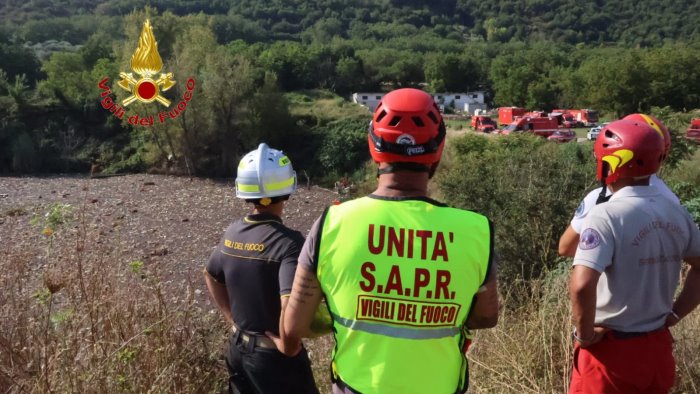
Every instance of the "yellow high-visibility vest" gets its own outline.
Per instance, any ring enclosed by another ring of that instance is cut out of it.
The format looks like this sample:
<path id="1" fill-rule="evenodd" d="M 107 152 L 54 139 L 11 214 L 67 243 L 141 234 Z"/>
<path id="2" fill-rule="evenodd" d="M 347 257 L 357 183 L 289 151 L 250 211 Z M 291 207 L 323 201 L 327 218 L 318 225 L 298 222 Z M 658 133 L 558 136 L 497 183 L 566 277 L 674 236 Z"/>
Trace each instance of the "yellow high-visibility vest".
<path id="1" fill-rule="evenodd" d="M 419 393 L 453 393 L 463 390 L 467 384 L 467 361 L 462 352 L 464 326 L 474 296 L 486 278 L 492 251 L 492 232 L 490 222 L 485 216 L 473 212 L 448 207 L 427 198 L 389 199 L 369 196 L 331 207 L 326 211 L 319 234 L 317 276 L 331 312 L 336 343 L 332 362 L 333 374 L 351 388 L 364 394 Z"/>

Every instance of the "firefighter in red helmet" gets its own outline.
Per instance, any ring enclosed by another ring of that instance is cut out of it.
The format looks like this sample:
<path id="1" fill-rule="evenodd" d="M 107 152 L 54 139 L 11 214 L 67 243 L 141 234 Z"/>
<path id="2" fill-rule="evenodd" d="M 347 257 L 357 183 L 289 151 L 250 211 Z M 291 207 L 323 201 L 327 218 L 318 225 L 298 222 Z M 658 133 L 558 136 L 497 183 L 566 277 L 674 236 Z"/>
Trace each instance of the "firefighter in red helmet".
<path id="1" fill-rule="evenodd" d="M 582 224 L 585 218 L 592 207 L 609 199 L 611 194 L 607 186 L 604 185 L 588 193 L 580 203 L 569 225 L 561 236 L 559 243 L 559 254 L 566 257 L 573 257 L 580 238 Z M 663 156 L 663 161 L 667 158 L 670 152 L 671 146 L 671 136 L 667 127 L 658 119 L 651 115 L 635 113 L 626 116 L 622 120 L 645 123 L 652 127 L 663 139 L 664 143 Z M 650 185 L 657 187 L 661 194 L 666 198 L 680 205 L 680 200 L 659 176 L 652 174 L 650 178 Z"/>
<path id="2" fill-rule="evenodd" d="M 650 177 L 657 172 L 666 155 L 663 133 L 645 121 L 632 119 L 612 122 L 602 129 L 594 148 L 597 165 L 597 176 L 613 193 L 608 202 L 594 206 L 583 221 L 583 228 L 575 254 L 569 286 L 574 326 L 573 337 L 575 341 L 574 359 L 570 393 L 667 393 L 673 385 L 675 370 L 672 348 L 673 340 L 669 328 L 693 310 L 700 301 L 696 291 L 700 286 L 700 231 L 688 212 L 661 194 L 658 188 L 649 184 Z M 679 296 L 674 301 L 683 259 L 691 266 Z"/>
<path id="3" fill-rule="evenodd" d="M 492 327 L 497 323 L 498 305 L 491 222 L 480 214 L 447 206 L 426 196 L 428 180 L 435 173 L 445 144 L 445 126 L 438 108 L 430 95 L 418 89 L 398 89 L 385 95 L 376 109 L 368 130 L 369 149 L 378 166 L 378 187 L 371 195 L 329 207 L 313 226 L 302 251 L 290 299 L 284 315 L 282 332 L 285 352 L 292 355 L 300 349 L 301 339 L 308 330 L 316 307 L 324 296 L 332 319 L 335 345 L 331 368 L 334 393 L 453 393 L 467 391 L 467 361 L 462 351 L 467 339 L 466 330 Z"/>

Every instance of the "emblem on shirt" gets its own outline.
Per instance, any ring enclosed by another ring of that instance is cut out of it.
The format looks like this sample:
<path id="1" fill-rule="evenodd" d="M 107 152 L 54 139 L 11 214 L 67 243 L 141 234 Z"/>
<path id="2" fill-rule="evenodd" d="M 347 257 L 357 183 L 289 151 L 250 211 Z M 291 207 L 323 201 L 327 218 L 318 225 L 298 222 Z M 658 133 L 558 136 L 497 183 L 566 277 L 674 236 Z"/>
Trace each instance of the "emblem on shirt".
<path id="1" fill-rule="evenodd" d="M 581 201 L 575 212 L 575 216 L 578 217 L 582 216 L 585 211 L 585 200 L 583 201 Z"/>
<path id="2" fill-rule="evenodd" d="M 579 248 L 583 250 L 589 250 L 594 248 L 600 245 L 601 240 L 601 236 L 596 230 L 591 228 L 587 228 L 581 233 L 579 244 Z"/>

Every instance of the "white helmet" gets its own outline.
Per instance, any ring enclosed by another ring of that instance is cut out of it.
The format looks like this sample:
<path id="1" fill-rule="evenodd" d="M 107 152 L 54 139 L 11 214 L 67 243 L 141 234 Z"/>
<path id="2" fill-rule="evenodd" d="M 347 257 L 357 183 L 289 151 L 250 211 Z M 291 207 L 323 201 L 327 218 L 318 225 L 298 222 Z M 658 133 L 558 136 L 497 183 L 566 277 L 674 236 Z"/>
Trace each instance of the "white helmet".
<path id="1" fill-rule="evenodd" d="M 236 197 L 244 199 L 259 199 L 290 195 L 296 190 L 296 174 L 288 157 L 281 151 L 269 148 L 265 143 L 261 143 L 257 150 L 251 151 L 242 158 L 237 169 L 236 188 Z"/>

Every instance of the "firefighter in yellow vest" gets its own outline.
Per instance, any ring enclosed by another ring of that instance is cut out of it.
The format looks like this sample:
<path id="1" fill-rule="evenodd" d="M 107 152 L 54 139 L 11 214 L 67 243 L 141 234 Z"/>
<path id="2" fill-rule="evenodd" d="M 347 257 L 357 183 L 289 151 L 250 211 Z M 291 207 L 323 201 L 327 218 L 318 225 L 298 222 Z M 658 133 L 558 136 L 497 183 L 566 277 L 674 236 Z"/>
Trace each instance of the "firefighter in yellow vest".
<path id="1" fill-rule="evenodd" d="M 464 352 L 467 330 L 494 327 L 497 321 L 498 311 L 496 268 L 493 262 L 493 231 L 490 221 L 484 216 L 470 211 L 453 208 L 427 197 L 427 186 L 439 163 L 444 146 L 446 130 L 440 113 L 432 97 L 419 89 L 399 89 L 387 94 L 377 108 L 369 127 L 368 139 L 371 155 L 378 164 L 378 188 L 368 196 L 329 207 L 313 226 L 301 252 L 290 298 L 281 320 L 282 350 L 289 356 L 301 351 L 301 338 L 307 335 L 317 307 L 324 297 L 331 316 L 335 341 L 331 367 L 334 393 L 461 393 L 467 391 L 468 369 Z"/>

